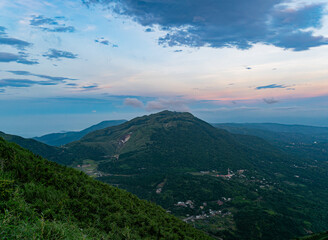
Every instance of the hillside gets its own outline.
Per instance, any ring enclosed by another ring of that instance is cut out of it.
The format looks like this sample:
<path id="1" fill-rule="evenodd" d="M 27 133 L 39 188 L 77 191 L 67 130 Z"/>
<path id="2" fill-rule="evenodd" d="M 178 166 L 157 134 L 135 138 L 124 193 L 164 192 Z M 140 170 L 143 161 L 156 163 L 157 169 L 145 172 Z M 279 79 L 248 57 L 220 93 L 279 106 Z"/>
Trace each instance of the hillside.
<path id="1" fill-rule="evenodd" d="M 105 128 L 118 125 L 123 123 L 127 121 L 125 120 L 113 120 L 109 121 L 104 121 L 85 129 L 81 131 L 73 131 L 61 133 L 54 133 L 48 134 L 38 137 L 34 137 L 34 139 L 40 142 L 53 146 L 59 146 L 64 145 L 71 142 L 76 141 L 80 139 L 87 134 L 93 131 L 94 131 Z"/>
<path id="2" fill-rule="evenodd" d="M 165 111 L 159 113 L 137 118 L 120 125 L 92 132 L 80 140 L 64 146 L 65 153 L 74 156 L 67 164 L 96 177 L 100 180 L 130 191 L 142 198 L 156 202 L 175 215 L 214 236 L 225 239 L 290 239 L 294 237 L 305 235 L 310 231 L 319 232 L 328 228 L 328 205 L 325 200 L 328 196 L 327 164 L 288 155 L 258 137 L 234 134 L 218 129 L 188 113 L 181 113 Z"/>
<path id="3" fill-rule="evenodd" d="M 247 123 L 243 124 L 229 123 L 224 123 L 220 124 L 213 124 L 216 128 L 224 129 L 232 133 L 237 134 L 251 135 L 263 138 L 272 144 L 285 152 L 305 157 L 322 161 L 328 161 L 327 151 L 328 153 L 328 128 L 324 127 L 318 127 L 298 125 L 289 125 L 266 123 L 252 123 L 254 124 Z"/>
<path id="4" fill-rule="evenodd" d="M 0 136 L 4 139 L 9 142 L 13 142 L 19 145 L 24 148 L 28 149 L 34 153 L 50 160 L 56 161 L 57 160 L 57 156 L 59 155 L 61 151 L 59 148 L 51 146 L 48 145 L 40 142 L 33 139 L 25 138 L 19 136 L 7 134 L 0 132 Z"/>
<path id="5" fill-rule="evenodd" d="M 186 224 L 171 215 L 167 214 L 163 209 L 149 202 L 140 200 L 135 196 L 127 192 L 97 181 L 80 172 L 43 159 L 20 147 L 15 144 L 9 143 L 0 138 L 0 227 L 1 239 L 11 240 L 18 239 L 108 239 L 210 239 L 210 237 Z"/>
<path id="6" fill-rule="evenodd" d="M 258 161 L 256 155 L 265 153 L 266 157 L 273 160 L 278 152 L 270 145 L 260 139 L 252 137 L 249 138 L 254 145 L 253 149 L 254 155 L 246 154 L 250 150 L 244 143 L 243 137 L 231 134 L 224 130 L 216 129 L 207 123 L 195 117 L 189 113 L 181 113 L 165 111 L 155 114 L 136 118 L 121 125 L 92 132 L 84 137 L 80 140 L 64 146 L 68 153 L 75 156 L 77 160 L 92 159 L 102 163 L 102 168 L 106 168 L 109 172 L 121 173 L 126 172 L 133 173 L 140 172 L 140 169 L 147 171 L 164 171 L 180 169 L 201 170 L 205 170 L 210 168 L 217 169 L 224 171 L 228 168 L 257 168 Z M 262 148 L 258 152 L 256 148 Z"/>

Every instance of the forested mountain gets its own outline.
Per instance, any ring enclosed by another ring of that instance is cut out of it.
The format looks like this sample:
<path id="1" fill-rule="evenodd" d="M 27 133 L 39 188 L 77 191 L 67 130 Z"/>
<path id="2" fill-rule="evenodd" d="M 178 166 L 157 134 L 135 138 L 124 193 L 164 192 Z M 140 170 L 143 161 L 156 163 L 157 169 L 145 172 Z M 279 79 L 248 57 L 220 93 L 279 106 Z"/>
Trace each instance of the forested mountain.
<path id="1" fill-rule="evenodd" d="M 223 123 L 221 124 L 213 124 L 216 128 L 224 129 L 232 133 L 237 134 L 251 135 L 260 137 L 266 140 L 275 146 L 286 152 L 313 159 L 323 161 L 328 161 L 328 127 L 319 127 L 299 125 L 288 125 L 268 123 L 247 123 L 243 124 L 229 123 Z"/>
<path id="2" fill-rule="evenodd" d="M 24 138 L 19 136 L 7 134 L 0 132 L 0 136 L 4 139 L 9 142 L 13 142 L 19 145 L 24 148 L 28 149 L 34 153 L 50 160 L 60 162 L 58 157 L 62 151 L 62 150 L 56 147 L 50 146 L 41 142 L 37 141 L 33 139 Z"/>
<path id="3" fill-rule="evenodd" d="M 104 121 L 85 129 L 81 131 L 73 131 L 61 133 L 53 133 L 44 135 L 40 137 L 35 137 L 34 139 L 36 140 L 52 146 L 60 146 L 80 139 L 87 134 L 93 131 L 105 128 L 112 126 L 115 126 L 123 123 L 127 121 L 125 120 L 111 120 L 109 121 Z"/>
<path id="4" fill-rule="evenodd" d="M 100 180 L 128 190 L 142 198 L 154 201 L 181 218 L 219 238 L 228 239 L 287 239 L 313 232 L 323 231 L 328 228 L 328 204 L 324 199 L 328 198 L 328 180 L 327 173 L 328 167 L 326 163 L 319 163 L 288 155 L 258 137 L 232 134 L 222 129 L 218 129 L 188 113 L 165 112 L 137 118 L 120 125 L 92 132 L 80 140 L 64 146 L 66 153 L 74 157 L 67 164 L 80 169 L 96 177 Z"/>
<path id="5" fill-rule="evenodd" d="M 242 167 L 257 168 L 258 154 L 265 154 L 266 157 L 274 160 L 279 151 L 260 139 L 255 137 L 249 137 L 247 141 L 251 140 L 253 144 L 253 155 L 248 154 L 249 147 L 245 145 L 244 136 L 239 136 L 231 134 L 224 130 L 216 129 L 209 124 L 195 117 L 189 113 L 181 113 L 165 111 L 160 113 L 136 118 L 121 125 L 92 132 L 84 137 L 79 141 L 68 144 L 64 146 L 67 153 L 74 155 L 76 160 L 90 159 L 102 162 L 102 167 L 115 172 L 140 172 L 140 169 L 148 171 L 164 171 L 185 168 L 193 170 L 205 170 L 211 168 L 225 170 L 230 167 Z M 131 169 L 124 169 L 129 165 Z"/>
<path id="6" fill-rule="evenodd" d="M 95 180 L 79 171 L 59 165 L 36 156 L 13 143 L 9 143 L 0 138 L 0 235 L 2 240 L 24 239 L 28 240 L 33 239 L 75 239 L 159 239 L 211 239 L 207 235 L 169 214 L 163 209 L 152 203 L 138 199 L 135 195 L 100 182 Z"/>
<path id="7" fill-rule="evenodd" d="M 181 113 L 166 111 L 137 118 L 119 125 L 91 132 L 78 141 L 60 147 L 60 154 L 53 157 L 53 160 L 81 170 L 102 181 L 129 191 L 144 199 L 157 203 L 181 219 L 219 239 L 267 239 L 274 240 L 289 239 L 328 229 L 328 164 L 324 161 L 319 162 L 309 159 L 290 155 L 260 138 L 241 134 L 234 134 L 222 129 L 218 129 L 188 113 Z"/>

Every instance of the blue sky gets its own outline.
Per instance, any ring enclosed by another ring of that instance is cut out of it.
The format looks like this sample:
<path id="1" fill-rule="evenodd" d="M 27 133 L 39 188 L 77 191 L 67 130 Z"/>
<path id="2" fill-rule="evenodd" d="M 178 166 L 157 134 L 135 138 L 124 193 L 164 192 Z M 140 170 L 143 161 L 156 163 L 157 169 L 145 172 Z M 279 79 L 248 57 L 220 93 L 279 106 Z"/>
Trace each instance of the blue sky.
<path id="1" fill-rule="evenodd" d="M 189 111 L 205 120 L 212 122 L 267 122 L 294 123 L 327 126 L 328 112 L 328 28 L 328 6 L 325 0 L 302 1 L 298 0 L 233 0 L 229 1 L 215 0 L 147 0 L 142 1 L 128 0 L 78 0 L 72 1 L 0 0 L 0 119 L 1 131 L 30 137 L 56 131 L 82 129 L 103 120 L 126 119 L 163 110 Z"/>

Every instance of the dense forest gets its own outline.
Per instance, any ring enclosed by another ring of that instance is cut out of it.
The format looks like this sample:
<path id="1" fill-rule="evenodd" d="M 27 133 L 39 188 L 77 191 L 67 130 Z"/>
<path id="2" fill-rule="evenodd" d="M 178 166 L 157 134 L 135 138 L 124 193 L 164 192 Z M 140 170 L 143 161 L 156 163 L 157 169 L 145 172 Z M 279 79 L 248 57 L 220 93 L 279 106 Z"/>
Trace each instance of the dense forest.
<path id="1" fill-rule="evenodd" d="M 328 161 L 328 127 L 319 127 L 299 125 L 288 125 L 268 123 L 239 124 L 235 123 L 224 123 L 222 124 L 213 124 L 216 128 L 224 129 L 232 133 L 237 134 L 250 135 L 257 136 L 266 140 L 276 147 L 288 153 L 299 156 L 303 158 L 305 157 L 310 159 L 322 161 Z"/>
<path id="2" fill-rule="evenodd" d="M 46 160 L 12 143 L 7 142 L 0 138 L 0 231 L 1 239 L 7 240 L 20 239 L 52 239 L 56 240 L 61 239 L 212 239 L 207 235 L 169 214 L 163 209 L 152 203 L 138 199 L 135 195 L 95 180 L 81 172 Z"/>
<path id="3" fill-rule="evenodd" d="M 155 202 L 182 219 L 218 238 L 229 239 L 287 239 L 328 229 L 328 205 L 325 200 L 328 196 L 327 164 L 323 162 L 317 163 L 310 159 L 305 159 L 286 154 L 258 137 L 234 134 L 218 129 L 188 113 L 180 113 L 166 111 L 134 119 L 121 125 L 92 132 L 79 141 L 66 145 L 66 151 L 76 158 L 69 162 L 72 166 L 92 166 L 81 169 L 94 174 L 100 180 L 127 190 L 142 198 Z M 228 174 L 228 168 L 233 175 L 227 178 L 218 176 Z M 185 203 L 192 202 L 192 206 Z"/>

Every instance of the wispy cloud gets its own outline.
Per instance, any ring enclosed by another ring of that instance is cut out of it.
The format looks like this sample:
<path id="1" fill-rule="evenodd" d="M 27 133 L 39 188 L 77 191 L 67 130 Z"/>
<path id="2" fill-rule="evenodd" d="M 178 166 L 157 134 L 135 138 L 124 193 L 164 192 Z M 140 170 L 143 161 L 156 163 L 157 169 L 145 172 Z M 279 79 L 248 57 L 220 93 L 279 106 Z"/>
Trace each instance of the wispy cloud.
<path id="1" fill-rule="evenodd" d="M 275 84 L 269 84 L 271 85 L 260 86 L 256 87 L 257 90 L 266 89 L 282 88 L 286 88 L 288 86 Z"/>
<path id="2" fill-rule="evenodd" d="M 144 106 L 143 102 L 139 100 L 136 98 L 126 98 L 124 101 L 124 105 L 133 107 L 138 108 L 143 108 Z"/>
<path id="3" fill-rule="evenodd" d="M 119 46 L 118 45 L 113 43 L 108 40 L 104 39 L 106 38 L 100 37 L 102 38 L 99 38 L 95 40 L 93 40 L 97 43 L 104 44 L 102 45 L 110 46 L 115 48 Z"/>
<path id="4" fill-rule="evenodd" d="M 62 82 L 66 80 L 78 80 L 76 79 L 64 77 L 57 77 L 51 76 L 40 74 L 36 74 L 26 71 L 7 71 L 9 72 L 16 75 L 23 76 L 33 76 L 41 78 L 46 79 L 53 81 L 57 81 Z"/>
<path id="5" fill-rule="evenodd" d="M 99 88 L 98 84 L 92 84 L 90 85 L 86 85 L 81 87 L 81 88 L 83 91 L 87 91 L 98 90 Z"/>
<path id="6" fill-rule="evenodd" d="M 38 64 L 38 61 L 34 60 L 29 60 L 27 59 L 28 55 L 22 52 L 18 54 L 14 54 L 6 52 L 0 52 L 0 62 L 14 62 L 23 64 L 30 65 Z"/>
<path id="7" fill-rule="evenodd" d="M 37 15 L 33 15 L 31 20 L 30 21 L 30 25 L 38 28 L 44 31 L 53 32 L 60 32 L 58 33 L 67 32 L 74 32 L 76 31 L 75 27 L 71 26 L 67 26 L 65 22 L 66 18 L 61 16 L 57 17 L 51 18 L 41 15 L 35 16 Z"/>
<path id="8" fill-rule="evenodd" d="M 147 111 L 155 111 L 166 110 L 183 111 L 187 111 L 191 110 L 187 107 L 188 101 L 183 99 L 177 98 L 172 98 L 166 99 L 160 98 L 155 100 L 149 101 L 145 104 L 143 102 L 136 98 L 126 98 L 124 101 L 124 105 L 129 106 L 136 108 L 139 108 L 144 109 Z"/>
<path id="9" fill-rule="evenodd" d="M 273 99 L 275 98 L 264 98 L 263 101 L 268 104 L 274 104 L 279 102 L 280 101 Z"/>
<path id="10" fill-rule="evenodd" d="M 21 40 L 14 38 L 4 37 L 0 37 L 0 44 L 3 45 L 9 45 L 17 48 L 18 49 L 25 49 L 23 48 L 28 47 L 32 45 L 31 43 Z"/>
<path id="11" fill-rule="evenodd" d="M 55 82 L 43 81 L 36 81 L 28 79 L 20 79 L 8 78 L 6 79 L 0 79 L 0 87 L 19 87 L 17 88 L 26 87 L 30 87 L 34 85 L 55 85 L 59 84 Z"/>
<path id="12" fill-rule="evenodd" d="M 241 49 L 248 49 L 257 43 L 261 43 L 295 51 L 304 51 L 310 48 L 328 44 L 328 38 L 320 35 L 316 35 L 314 31 L 309 29 L 320 29 L 326 4 L 307 4 L 291 6 L 288 0 L 243 0 L 221 1 L 205 0 L 201 1 L 197 0 L 181 1 L 143 1 L 141 5 L 139 1 L 123 0 L 120 1 L 116 0 L 111 1 L 97 0 L 84 0 L 83 2 L 88 5 L 93 4 L 100 4 L 105 5 L 117 14 L 128 16 L 140 24 L 150 29 L 154 26 L 159 26 L 160 29 L 168 33 L 158 39 L 158 44 L 166 46 L 180 46 L 199 47 L 206 46 L 215 48 L 230 47 L 235 47 Z"/>
<path id="13" fill-rule="evenodd" d="M 26 41 L 11 37 L 8 37 L 6 32 L 6 28 L 2 26 L 0 26 L 0 45 L 8 45 L 14 47 L 18 49 L 26 49 L 24 48 L 32 46 L 32 44 Z"/>
<path id="14" fill-rule="evenodd" d="M 6 32 L 6 28 L 2 26 L 0 26 L 0 36 L 6 34 L 5 30 Z"/>
<path id="15" fill-rule="evenodd" d="M 42 55 L 47 58 L 52 60 L 55 59 L 60 60 L 62 58 L 74 59 L 78 57 L 78 55 L 71 52 L 65 51 L 54 49 L 48 49 L 50 50 L 46 53 Z"/>

